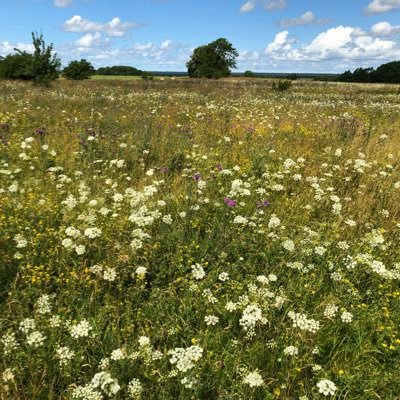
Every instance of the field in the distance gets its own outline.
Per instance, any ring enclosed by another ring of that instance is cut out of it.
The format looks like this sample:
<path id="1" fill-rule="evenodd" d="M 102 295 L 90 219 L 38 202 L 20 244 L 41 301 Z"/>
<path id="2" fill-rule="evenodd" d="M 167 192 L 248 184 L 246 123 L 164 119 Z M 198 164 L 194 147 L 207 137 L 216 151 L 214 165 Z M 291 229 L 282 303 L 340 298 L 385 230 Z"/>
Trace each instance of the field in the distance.
<path id="1" fill-rule="evenodd" d="M 398 371 L 400 359 L 400 162 L 400 94 L 397 86 L 326 84 L 299 81 L 286 93 L 273 92 L 267 80 L 198 81 L 185 79 L 159 81 L 123 80 L 57 81 L 51 89 L 36 88 L 26 83 L 0 82 L 0 399 L 117 399 L 170 400 L 308 399 L 391 400 L 400 398 Z"/>

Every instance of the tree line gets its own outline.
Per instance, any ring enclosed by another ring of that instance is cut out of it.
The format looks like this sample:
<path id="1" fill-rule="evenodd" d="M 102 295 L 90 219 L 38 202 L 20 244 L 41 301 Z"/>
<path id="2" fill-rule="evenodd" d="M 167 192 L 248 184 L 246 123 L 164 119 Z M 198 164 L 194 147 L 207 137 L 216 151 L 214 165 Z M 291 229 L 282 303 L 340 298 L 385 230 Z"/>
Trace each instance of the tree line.
<path id="1" fill-rule="evenodd" d="M 346 71 L 335 79 L 340 82 L 349 82 L 372 83 L 400 83 L 400 61 L 394 61 L 382 65 L 375 69 L 371 67 L 367 68 L 358 68 L 352 72 L 350 70 Z"/>
<path id="2" fill-rule="evenodd" d="M 48 85 L 62 74 L 65 78 L 75 80 L 89 79 L 93 74 L 115 76 L 140 76 L 144 79 L 153 79 L 153 74 L 128 66 L 116 66 L 102 67 L 96 70 L 91 63 L 84 59 L 71 61 L 63 70 L 61 66 L 61 61 L 53 51 L 53 44 L 46 46 L 42 34 L 32 33 L 33 53 L 14 49 L 15 53 L 0 58 L 0 78 L 11 79 L 31 80 L 36 84 Z M 229 76 L 232 68 L 236 68 L 236 59 L 239 53 L 227 39 L 220 38 L 212 42 L 195 48 L 187 64 L 188 75 L 192 78 L 211 78 L 216 79 Z M 400 61 L 394 61 L 382 65 L 377 68 L 358 68 L 353 72 L 347 71 L 337 76 L 334 80 L 342 82 L 389 83 L 400 83 Z M 244 76 L 249 78 L 257 76 L 251 71 L 245 71 Z M 297 80 L 297 74 L 290 74 L 286 80 Z"/>

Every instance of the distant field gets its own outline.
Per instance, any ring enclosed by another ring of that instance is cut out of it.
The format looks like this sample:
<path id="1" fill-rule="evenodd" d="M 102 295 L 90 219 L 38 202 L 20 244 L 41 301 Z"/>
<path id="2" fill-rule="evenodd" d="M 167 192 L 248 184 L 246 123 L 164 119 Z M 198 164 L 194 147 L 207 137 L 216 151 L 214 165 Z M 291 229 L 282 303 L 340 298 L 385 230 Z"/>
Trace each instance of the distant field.
<path id="1" fill-rule="evenodd" d="M 48 90 L 23 82 L 0 81 L 0 398 L 20 400 L 64 399 L 219 400 L 399 400 L 400 330 L 400 99 L 398 86 L 318 83 L 300 80 L 284 93 L 273 91 L 269 79 L 230 78 L 216 81 L 187 79 L 143 81 L 138 77 L 98 77 L 82 82 L 59 80 Z"/>

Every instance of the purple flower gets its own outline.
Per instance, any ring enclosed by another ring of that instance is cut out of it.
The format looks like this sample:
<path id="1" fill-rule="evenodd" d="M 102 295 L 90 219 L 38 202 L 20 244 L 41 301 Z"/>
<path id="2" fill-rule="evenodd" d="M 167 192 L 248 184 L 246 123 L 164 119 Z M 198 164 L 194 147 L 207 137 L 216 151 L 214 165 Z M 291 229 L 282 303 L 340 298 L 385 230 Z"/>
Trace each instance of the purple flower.
<path id="1" fill-rule="evenodd" d="M 169 170 L 168 171 L 168 167 L 161 167 L 160 170 L 161 173 L 166 174 L 167 174 Z"/>
<path id="2" fill-rule="evenodd" d="M 226 204 L 230 207 L 234 207 L 238 204 L 237 203 L 235 200 L 227 198 L 224 198 L 224 200 L 225 204 Z"/>
<path id="3" fill-rule="evenodd" d="M 222 165 L 219 163 L 218 163 L 216 167 L 219 172 L 221 172 L 223 169 Z"/>
<path id="4" fill-rule="evenodd" d="M 198 172 L 194 174 L 193 179 L 197 181 L 201 180 L 202 177 L 200 173 Z"/>
<path id="5" fill-rule="evenodd" d="M 46 130 L 45 128 L 40 128 L 38 129 L 37 129 L 35 133 L 38 135 L 44 135 Z"/>
<path id="6" fill-rule="evenodd" d="M 270 202 L 268 200 L 265 200 L 256 202 L 258 208 L 259 207 L 266 207 L 270 205 Z"/>

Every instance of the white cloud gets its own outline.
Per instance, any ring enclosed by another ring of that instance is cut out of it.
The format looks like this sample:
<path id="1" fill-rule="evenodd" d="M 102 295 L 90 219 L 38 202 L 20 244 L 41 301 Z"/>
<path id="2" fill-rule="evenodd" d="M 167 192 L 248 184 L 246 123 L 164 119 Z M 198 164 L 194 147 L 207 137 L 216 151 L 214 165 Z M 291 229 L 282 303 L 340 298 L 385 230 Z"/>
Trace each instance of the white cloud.
<path id="1" fill-rule="evenodd" d="M 370 60 L 376 63 L 379 59 L 389 60 L 400 56 L 400 45 L 394 41 L 375 38 L 366 34 L 361 36 L 357 34 L 357 28 L 339 26 L 321 33 L 312 40 L 308 45 L 304 45 L 298 48 L 292 48 L 288 31 L 284 31 L 277 34 L 273 42 L 268 45 L 265 51 L 273 60 L 300 61 L 309 62 L 314 61 L 316 62 L 338 60 L 360 61 L 365 60 Z"/>
<path id="2" fill-rule="evenodd" d="M 78 15 L 77 14 L 63 24 L 63 29 L 68 32 L 79 32 L 83 33 L 88 32 L 103 32 L 110 36 L 118 37 L 122 37 L 126 35 L 127 31 L 131 30 L 139 26 L 135 23 L 131 22 L 127 22 L 123 23 L 118 17 L 113 18 L 110 22 L 104 23 L 99 23 L 90 21 L 85 19 Z"/>
<path id="3" fill-rule="evenodd" d="M 281 10 L 285 8 L 286 6 L 287 0 L 270 0 L 266 2 L 264 6 L 265 9 L 270 11 Z"/>
<path id="4" fill-rule="evenodd" d="M 400 33 L 400 25 L 396 26 L 391 25 L 389 22 L 381 22 L 372 26 L 371 31 L 371 32 L 377 36 L 391 36 Z"/>
<path id="5" fill-rule="evenodd" d="M 318 20 L 312 11 L 307 11 L 307 12 L 301 15 L 300 17 L 291 19 L 285 19 L 280 22 L 281 27 L 287 27 L 305 25 L 315 24 L 320 25 L 325 23 L 329 21 L 327 20 Z"/>
<path id="6" fill-rule="evenodd" d="M 274 41 L 268 45 L 265 51 L 267 54 L 271 54 L 276 53 L 285 52 L 291 49 L 291 44 L 295 43 L 295 39 L 291 38 L 289 38 L 289 32 L 287 31 L 283 31 L 276 34 Z"/>
<path id="7" fill-rule="evenodd" d="M 376 14 L 383 13 L 395 10 L 400 8 L 400 0 L 373 0 L 367 7 L 364 11 L 368 14 Z"/>
<path id="8" fill-rule="evenodd" d="M 166 40 L 163 42 L 162 43 L 160 47 L 163 50 L 165 50 L 170 48 L 172 44 L 172 41 L 170 40 Z"/>
<path id="9" fill-rule="evenodd" d="M 287 0 L 248 0 L 241 6 L 240 11 L 241 13 L 245 13 L 253 11 L 258 3 L 259 3 L 263 4 L 264 8 L 269 11 L 281 10 L 285 8 L 286 6 Z"/>
<path id="10" fill-rule="evenodd" d="M 74 43 L 80 47 L 90 47 L 97 46 L 101 44 L 101 33 L 97 32 L 93 34 L 92 33 L 88 33 L 76 41 L 77 42 Z"/>
<path id="11" fill-rule="evenodd" d="M 254 0 L 249 0 L 241 6 L 240 11 L 240 12 L 244 13 L 248 12 L 253 11 L 256 5 L 256 1 Z"/>
<path id="12" fill-rule="evenodd" d="M 54 5 L 57 7 L 61 8 L 65 8 L 73 4 L 73 0 L 54 0 Z"/>
<path id="13" fill-rule="evenodd" d="M 19 50 L 28 52 L 29 53 L 33 53 L 35 47 L 31 44 L 20 43 L 16 43 L 14 44 L 7 41 L 3 41 L 5 42 L 0 42 L 0 55 L 4 56 L 13 53 L 15 53 L 15 48 L 19 49 Z"/>

